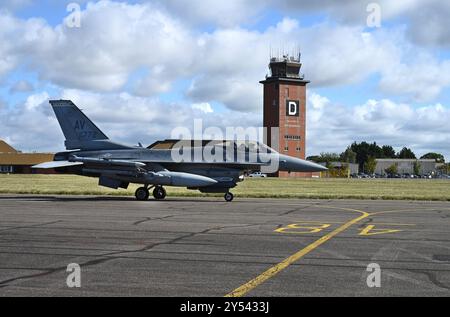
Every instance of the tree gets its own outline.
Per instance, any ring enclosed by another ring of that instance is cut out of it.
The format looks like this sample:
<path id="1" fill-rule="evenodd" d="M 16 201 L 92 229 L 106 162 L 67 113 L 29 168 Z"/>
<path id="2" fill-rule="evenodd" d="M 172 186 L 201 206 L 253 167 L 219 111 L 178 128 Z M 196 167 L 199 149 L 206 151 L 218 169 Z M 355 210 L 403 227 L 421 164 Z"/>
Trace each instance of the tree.
<path id="1" fill-rule="evenodd" d="M 385 172 L 389 175 L 393 175 L 398 173 L 398 166 L 396 162 L 395 164 L 393 164 L 389 167 L 386 169 L 385 168 Z"/>
<path id="2" fill-rule="evenodd" d="M 310 156 L 306 159 L 311 160 L 317 163 L 330 162 L 336 162 L 340 160 L 340 156 L 338 154 L 334 153 L 321 153 L 320 156 Z"/>
<path id="3" fill-rule="evenodd" d="M 415 175 L 420 175 L 421 165 L 418 161 L 415 161 L 413 165 L 414 176 Z"/>
<path id="4" fill-rule="evenodd" d="M 359 165 L 360 169 L 364 169 L 364 164 L 368 161 L 369 157 L 379 158 L 383 158 L 383 153 L 382 148 L 377 145 L 376 142 L 370 144 L 364 141 L 358 144 L 355 141 L 350 147 L 351 150 L 356 153 L 356 161 Z"/>
<path id="5" fill-rule="evenodd" d="M 350 147 L 352 151 L 356 153 L 356 161 L 359 165 L 360 169 L 363 169 L 364 165 L 364 164 L 367 160 L 369 156 L 369 144 L 366 142 L 362 142 L 358 144 L 359 143 L 354 142 Z"/>
<path id="6" fill-rule="evenodd" d="M 306 158 L 307 160 L 312 161 L 318 163 L 319 163 L 320 157 L 319 155 L 312 155 L 314 156 L 309 156 Z"/>
<path id="7" fill-rule="evenodd" d="M 350 163 L 355 163 L 356 161 L 356 153 L 353 151 L 352 151 L 351 147 L 347 147 L 347 148 L 344 152 L 340 154 L 340 161 Z"/>
<path id="8" fill-rule="evenodd" d="M 367 161 L 365 162 L 364 167 L 364 171 L 369 174 L 374 174 L 377 164 L 375 157 L 371 157 L 373 156 L 369 157 Z"/>
<path id="9" fill-rule="evenodd" d="M 405 147 L 398 153 L 397 157 L 401 159 L 416 159 L 416 157 L 412 150 L 406 147 Z"/>
<path id="10" fill-rule="evenodd" d="M 369 144 L 369 157 L 380 158 L 384 157 L 383 156 L 383 152 L 381 147 L 376 144 L 378 143 L 375 142 L 371 144 Z"/>
<path id="11" fill-rule="evenodd" d="M 383 158 L 396 158 L 396 153 L 393 147 L 388 145 L 384 145 L 383 147 L 382 145 Z"/>
<path id="12" fill-rule="evenodd" d="M 434 160 L 438 163 L 444 163 L 445 161 L 445 159 L 443 155 L 438 153 L 431 152 L 426 154 L 419 158 L 422 159 L 436 159 Z"/>
<path id="13" fill-rule="evenodd" d="M 450 170 L 450 163 L 446 163 L 442 164 L 443 165 L 437 167 L 437 168 L 441 173 L 445 174 L 449 174 Z"/>

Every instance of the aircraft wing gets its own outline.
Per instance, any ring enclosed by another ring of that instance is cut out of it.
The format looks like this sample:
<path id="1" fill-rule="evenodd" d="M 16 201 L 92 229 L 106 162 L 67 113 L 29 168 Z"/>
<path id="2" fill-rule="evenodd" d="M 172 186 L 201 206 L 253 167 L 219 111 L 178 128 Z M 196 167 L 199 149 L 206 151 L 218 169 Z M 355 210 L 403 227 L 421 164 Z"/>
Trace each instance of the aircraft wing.
<path id="1" fill-rule="evenodd" d="M 51 162 L 47 162 L 32 166 L 32 168 L 43 169 L 47 169 L 63 167 L 75 166 L 79 165 L 83 165 L 83 163 L 81 162 L 60 161 L 53 161 Z"/>

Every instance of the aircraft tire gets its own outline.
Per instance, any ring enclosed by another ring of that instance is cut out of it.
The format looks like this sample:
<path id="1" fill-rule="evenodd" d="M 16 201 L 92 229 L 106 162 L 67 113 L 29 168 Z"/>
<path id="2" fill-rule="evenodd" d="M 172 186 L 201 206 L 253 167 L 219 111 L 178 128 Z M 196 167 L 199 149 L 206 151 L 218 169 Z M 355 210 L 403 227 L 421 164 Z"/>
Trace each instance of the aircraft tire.
<path id="1" fill-rule="evenodd" d="M 148 200 L 149 196 L 149 192 L 147 188 L 143 187 L 140 187 L 136 190 L 135 195 L 136 199 L 139 201 L 143 201 Z"/>
<path id="2" fill-rule="evenodd" d="M 226 194 L 225 192 L 224 198 L 227 202 L 231 202 L 233 200 L 234 196 L 231 192 L 227 192 Z"/>
<path id="3" fill-rule="evenodd" d="M 167 194 L 165 189 L 161 186 L 156 186 L 153 191 L 153 197 L 157 200 L 161 200 L 165 199 L 166 195 Z"/>

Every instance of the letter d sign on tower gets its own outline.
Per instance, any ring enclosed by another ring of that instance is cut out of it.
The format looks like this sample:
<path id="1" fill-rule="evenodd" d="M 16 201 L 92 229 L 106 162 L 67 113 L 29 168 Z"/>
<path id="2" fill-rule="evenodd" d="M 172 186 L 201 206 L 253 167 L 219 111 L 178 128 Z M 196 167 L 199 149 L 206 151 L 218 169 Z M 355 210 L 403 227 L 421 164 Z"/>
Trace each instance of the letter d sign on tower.
<path id="1" fill-rule="evenodd" d="M 299 115 L 299 101 L 286 100 L 286 115 L 289 116 L 293 116 L 298 117 Z"/>

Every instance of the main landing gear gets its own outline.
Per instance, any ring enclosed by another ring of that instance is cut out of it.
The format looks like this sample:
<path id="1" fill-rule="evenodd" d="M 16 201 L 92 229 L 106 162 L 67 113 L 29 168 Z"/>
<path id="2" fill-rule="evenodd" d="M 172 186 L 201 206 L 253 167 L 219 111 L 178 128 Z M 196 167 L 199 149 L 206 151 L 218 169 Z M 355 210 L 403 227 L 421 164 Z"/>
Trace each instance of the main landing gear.
<path id="1" fill-rule="evenodd" d="M 148 200 L 149 196 L 149 190 L 145 187 L 141 187 L 137 189 L 135 193 L 135 196 L 138 201 L 143 201 Z"/>
<path id="2" fill-rule="evenodd" d="M 161 200 L 165 199 L 166 195 L 166 190 L 161 186 L 156 186 L 153 191 L 153 195 L 156 200 Z"/>
<path id="3" fill-rule="evenodd" d="M 136 199 L 139 201 L 145 201 L 149 199 L 150 194 L 150 190 L 153 186 L 149 188 L 147 186 L 145 187 L 140 187 L 136 190 L 135 195 Z M 166 190 L 161 186 L 154 186 L 153 194 L 153 197 L 157 200 L 161 200 L 165 199 L 166 195 Z"/>
<path id="4" fill-rule="evenodd" d="M 165 199 L 167 194 L 165 189 L 161 186 L 159 185 L 157 186 L 153 186 L 149 188 L 148 186 L 144 187 L 140 187 L 136 190 L 135 195 L 136 199 L 139 201 L 145 201 L 149 199 L 150 193 L 150 191 L 153 187 L 153 191 L 152 193 L 155 200 L 161 200 Z M 226 192 L 224 196 L 225 201 L 229 202 L 233 201 L 234 197 L 234 195 L 230 192 Z"/>

